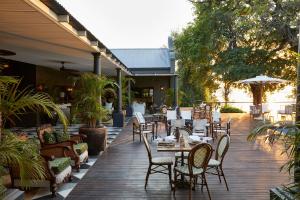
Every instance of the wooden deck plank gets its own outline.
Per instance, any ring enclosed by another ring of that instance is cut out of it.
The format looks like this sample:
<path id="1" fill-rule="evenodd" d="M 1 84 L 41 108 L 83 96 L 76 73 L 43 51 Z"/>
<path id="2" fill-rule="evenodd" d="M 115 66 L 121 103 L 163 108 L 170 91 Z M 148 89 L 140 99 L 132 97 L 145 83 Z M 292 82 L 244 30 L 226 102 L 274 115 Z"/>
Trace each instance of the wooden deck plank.
<path id="1" fill-rule="evenodd" d="M 150 175 L 147 190 L 144 190 L 144 185 L 145 177 L 148 166 L 148 159 L 144 145 L 138 138 L 132 143 L 132 126 L 128 125 L 119 135 L 106 151 L 102 155 L 70 194 L 67 199 L 135 199 L 188 199 L 188 189 L 177 189 L 175 197 L 173 195 L 169 185 L 167 176 L 158 174 Z M 226 191 L 225 183 L 220 184 L 216 176 L 208 175 L 208 182 L 211 193 L 212 199 L 227 200 L 248 200 L 253 199 L 258 200 L 269 199 L 269 189 L 288 181 L 287 175 L 279 172 L 279 167 L 284 163 L 285 159 L 278 150 L 274 149 L 268 151 L 258 145 L 247 142 L 246 138 L 254 123 L 250 120 L 248 115 L 236 114 L 232 116 L 232 123 L 231 144 L 224 162 L 224 171 L 229 185 L 230 191 Z M 193 199 L 208 199 L 207 191 L 201 192 L 199 187 L 193 193 Z M 152 153 L 155 155 L 175 155 L 171 153 L 156 152 L 155 145 L 156 144 L 152 143 Z"/>

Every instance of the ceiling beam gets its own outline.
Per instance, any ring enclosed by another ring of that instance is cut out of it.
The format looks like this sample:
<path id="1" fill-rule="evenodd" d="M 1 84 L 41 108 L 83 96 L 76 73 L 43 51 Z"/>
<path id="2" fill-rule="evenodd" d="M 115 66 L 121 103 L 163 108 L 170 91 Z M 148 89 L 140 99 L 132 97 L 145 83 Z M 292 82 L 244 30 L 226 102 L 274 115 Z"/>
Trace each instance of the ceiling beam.
<path id="1" fill-rule="evenodd" d="M 70 18 L 69 15 L 58 15 L 57 17 L 59 22 L 63 22 L 68 23 L 70 22 Z"/>

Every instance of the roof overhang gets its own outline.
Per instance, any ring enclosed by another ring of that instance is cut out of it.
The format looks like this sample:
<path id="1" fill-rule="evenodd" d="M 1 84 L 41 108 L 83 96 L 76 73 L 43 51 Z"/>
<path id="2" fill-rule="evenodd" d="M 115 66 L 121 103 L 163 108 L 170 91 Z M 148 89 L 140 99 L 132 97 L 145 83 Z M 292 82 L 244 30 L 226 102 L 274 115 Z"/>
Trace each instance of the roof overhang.
<path id="1" fill-rule="evenodd" d="M 152 73 L 146 74 L 147 73 L 143 74 L 139 74 L 135 73 L 134 76 L 135 76 L 139 77 L 137 76 L 144 77 L 149 77 L 153 76 L 151 77 L 160 76 L 178 76 L 178 74 L 173 74 L 169 73 L 161 74 Z"/>
<path id="2" fill-rule="evenodd" d="M 94 36 L 86 29 L 71 15 L 61 6 L 56 1 L 36 0 L 1 0 L 0 15 L 0 49 L 8 50 L 16 53 L 16 55 L 2 58 L 10 59 L 42 66 L 58 69 L 61 67 L 59 62 L 64 60 L 66 68 L 82 71 L 93 71 L 93 57 L 92 53 L 101 53 L 101 61 L 102 73 L 110 76 L 114 76 L 118 67 L 127 75 L 133 75 L 122 62 Z"/>

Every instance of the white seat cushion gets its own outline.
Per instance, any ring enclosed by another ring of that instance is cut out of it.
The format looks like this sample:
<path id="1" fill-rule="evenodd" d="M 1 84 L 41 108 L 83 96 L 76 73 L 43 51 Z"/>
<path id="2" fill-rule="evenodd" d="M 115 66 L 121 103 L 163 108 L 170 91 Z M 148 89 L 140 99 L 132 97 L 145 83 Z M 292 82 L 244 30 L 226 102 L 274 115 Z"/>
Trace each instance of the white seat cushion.
<path id="1" fill-rule="evenodd" d="M 179 172 L 185 174 L 189 174 L 189 172 L 188 165 L 183 165 L 185 166 L 176 166 L 174 169 Z M 195 175 L 200 174 L 204 171 L 203 170 L 202 168 L 197 168 L 193 167 L 193 174 Z"/>
<path id="2" fill-rule="evenodd" d="M 155 164 L 173 164 L 172 158 L 170 157 L 154 157 L 156 158 L 152 158 L 152 163 Z"/>
<path id="3" fill-rule="evenodd" d="M 56 183 L 59 184 L 63 182 L 67 176 L 70 176 L 72 172 L 72 167 L 70 166 L 69 165 L 66 169 L 61 172 L 62 173 L 57 174 L 55 178 L 56 178 Z"/>
<path id="4" fill-rule="evenodd" d="M 208 162 L 208 166 L 219 166 L 220 165 L 220 161 L 214 159 L 210 159 L 209 164 Z"/>

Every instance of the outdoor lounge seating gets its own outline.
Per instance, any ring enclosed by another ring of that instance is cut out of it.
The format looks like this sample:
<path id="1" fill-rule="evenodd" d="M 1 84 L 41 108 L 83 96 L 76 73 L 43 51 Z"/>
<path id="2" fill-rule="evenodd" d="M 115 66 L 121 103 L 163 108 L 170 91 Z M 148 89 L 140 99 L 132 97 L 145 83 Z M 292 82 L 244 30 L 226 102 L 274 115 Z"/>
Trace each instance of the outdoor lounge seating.
<path id="1" fill-rule="evenodd" d="M 26 185 L 28 187 L 50 187 L 51 192 L 53 197 L 55 196 L 58 185 L 59 185 L 67 181 L 71 181 L 72 175 L 71 159 L 67 156 L 66 158 L 68 149 L 69 148 L 61 146 L 55 147 L 45 147 L 40 150 L 41 156 L 45 159 L 43 160 L 45 172 L 45 178 L 33 176 L 33 174 L 28 177 Z M 23 188 L 22 183 L 20 177 L 20 171 L 18 166 L 10 166 L 9 170 L 12 182 L 12 187 L 16 187 Z M 25 172 L 28 174 L 30 172 Z"/>
<path id="2" fill-rule="evenodd" d="M 220 139 L 218 143 L 217 148 L 215 154 L 215 159 L 210 159 L 209 163 L 208 164 L 208 168 L 207 173 L 215 175 L 218 175 L 218 177 L 221 184 L 221 179 L 220 177 L 222 176 L 226 185 L 226 189 L 229 190 L 228 186 L 223 169 L 223 161 L 226 153 L 227 153 L 229 146 L 230 142 L 230 138 L 229 135 L 223 135 Z M 211 171 L 212 169 L 216 171 L 216 173 L 215 173 Z"/>
<path id="3" fill-rule="evenodd" d="M 152 140 L 154 137 L 154 128 L 155 124 L 153 123 L 147 123 L 144 118 L 140 112 L 136 112 L 134 115 L 133 122 L 133 142 L 135 138 L 135 134 L 138 134 L 140 137 L 140 143 L 141 141 L 142 134 L 146 134 L 147 137 L 149 135 L 147 134 L 152 134 Z"/>
<path id="4" fill-rule="evenodd" d="M 203 143 L 196 145 L 191 151 L 188 156 L 188 165 L 182 165 L 174 167 L 174 186 L 173 191 L 175 196 L 176 187 L 178 182 L 177 177 L 182 174 L 182 175 L 189 176 L 190 180 L 189 181 L 190 188 L 189 193 L 189 199 L 191 199 L 191 192 L 194 187 L 195 189 L 195 187 L 200 177 L 201 181 L 199 184 L 201 185 L 201 190 L 203 190 L 203 186 L 207 186 L 206 187 L 209 197 L 210 200 L 211 198 L 210 193 L 206 179 L 206 175 L 205 175 L 209 160 L 210 160 L 213 151 L 211 145 L 206 143 Z"/>
<path id="5" fill-rule="evenodd" d="M 163 174 L 167 174 L 169 177 L 169 182 L 171 186 L 172 178 L 171 171 L 172 171 L 171 167 L 173 164 L 172 158 L 170 157 L 152 157 L 150 146 L 147 139 L 146 135 L 142 133 L 143 140 L 147 151 L 149 161 L 149 165 L 146 177 L 145 184 L 144 188 L 146 189 L 148 181 L 150 174 L 159 173 Z"/>
<path id="6" fill-rule="evenodd" d="M 50 124 L 47 124 L 40 126 L 37 131 L 37 134 L 42 148 L 49 147 L 68 147 L 67 155 L 72 159 L 72 166 L 76 166 L 75 167 L 79 172 L 80 168 L 80 164 L 88 161 L 88 146 L 87 144 L 83 142 L 83 140 L 86 136 L 79 134 L 74 135 L 70 135 L 67 133 L 60 132 L 56 132 Z"/>

